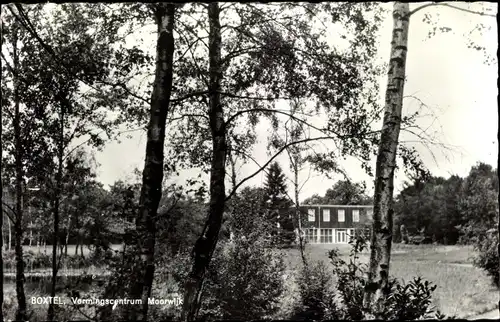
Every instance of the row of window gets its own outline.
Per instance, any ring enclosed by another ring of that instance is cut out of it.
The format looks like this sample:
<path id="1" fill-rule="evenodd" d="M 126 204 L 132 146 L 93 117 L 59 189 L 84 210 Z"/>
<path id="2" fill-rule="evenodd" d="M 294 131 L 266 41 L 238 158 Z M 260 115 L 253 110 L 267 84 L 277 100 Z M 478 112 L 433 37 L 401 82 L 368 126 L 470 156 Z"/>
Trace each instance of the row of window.
<path id="1" fill-rule="evenodd" d="M 330 229 L 306 229 L 306 240 L 310 243 L 346 243 L 349 241 L 350 237 L 354 235 L 354 229 Z M 318 230 L 320 235 L 318 240 Z M 335 235 L 334 233 L 335 230 Z"/>
<path id="2" fill-rule="evenodd" d="M 309 210 L 308 208 L 308 221 L 310 222 L 314 222 L 315 220 L 315 210 L 314 208 L 310 208 Z M 323 209 L 323 222 L 330 222 L 330 209 Z M 338 213 L 338 222 L 345 222 L 345 210 L 339 208 Z M 360 220 L 360 211 L 356 209 L 352 211 L 353 217 L 353 222 L 359 222 Z"/>

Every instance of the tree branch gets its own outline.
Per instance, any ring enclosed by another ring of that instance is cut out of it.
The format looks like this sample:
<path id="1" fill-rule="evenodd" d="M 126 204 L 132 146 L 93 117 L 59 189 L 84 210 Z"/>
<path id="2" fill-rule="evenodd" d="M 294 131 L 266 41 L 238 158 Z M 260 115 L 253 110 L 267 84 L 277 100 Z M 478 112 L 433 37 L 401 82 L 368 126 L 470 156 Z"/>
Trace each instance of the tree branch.
<path id="1" fill-rule="evenodd" d="M 221 96 L 225 96 L 229 97 L 242 99 L 257 100 L 261 100 L 272 101 L 281 99 L 286 100 L 292 99 L 289 97 L 264 97 L 252 96 L 248 96 L 238 95 L 226 92 L 220 92 Z"/>
<path id="2" fill-rule="evenodd" d="M 292 142 L 289 143 L 280 148 L 278 152 L 273 155 L 267 162 L 256 171 L 239 182 L 232 190 L 228 195 L 225 200 L 229 200 L 235 193 L 238 188 L 244 183 L 254 177 L 262 171 L 276 158 L 284 151 L 288 148 L 295 145 L 302 143 L 320 140 L 328 139 L 332 139 L 332 137 L 318 137 L 314 138 L 309 138 Z"/>
<path id="3" fill-rule="evenodd" d="M 475 11 L 468 9 L 462 8 L 452 5 L 445 3 L 440 3 L 442 2 L 438 3 L 434 3 L 423 5 L 409 12 L 405 18 L 408 18 L 412 15 L 421 10 L 428 7 L 435 6 L 443 6 L 462 11 L 469 13 L 478 15 L 482 16 L 486 16 L 495 18 L 497 16 L 495 15 L 489 14 L 482 12 Z"/>
<path id="4" fill-rule="evenodd" d="M 123 83 L 113 83 L 105 81 L 99 81 L 99 83 L 113 87 L 113 88 L 118 87 L 119 87 L 126 91 L 128 94 L 137 99 L 144 102 L 149 105 L 151 104 L 151 101 L 133 92 Z"/>
<path id="5" fill-rule="evenodd" d="M 11 207 L 13 206 L 11 206 L 4 201 L 2 199 L 2 205 L 5 206 L 14 216 L 16 213 L 16 211 Z M 5 213 L 11 222 L 11 223 L 15 223 L 14 222 L 13 216 L 12 218 L 6 211 Z"/>
<path id="6" fill-rule="evenodd" d="M 190 98 L 202 95 L 208 94 L 208 90 L 201 90 L 186 94 L 180 97 L 176 98 L 170 100 L 171 103 L 177 103 L 187 99 Z"/>

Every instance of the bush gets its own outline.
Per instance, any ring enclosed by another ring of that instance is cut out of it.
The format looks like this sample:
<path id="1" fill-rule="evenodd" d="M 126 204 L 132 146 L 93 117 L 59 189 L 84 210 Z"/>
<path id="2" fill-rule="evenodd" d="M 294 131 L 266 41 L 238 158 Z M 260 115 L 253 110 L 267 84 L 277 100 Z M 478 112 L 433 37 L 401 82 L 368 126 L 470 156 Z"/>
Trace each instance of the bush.
<path id="1" fill-rule="evenodd" d="M 491 275 L 494 285 L 500 288 L 499 275 L 499 271 L 498 238 L 498 234 L 495 232 L 490 232 L 486 237 L 480 240 L 475 243 L 475 248 L 478 252 L 478 255 L 474 259 L 474 265 L 485 270 L 490 277 Z"/>
<path id="2" fill-rule="evenodd" d="M 323 262 L 319 261 L 311 265 L 303 266 L 297 279 L 297 286 L 298 284 L 300 298 L 294 310 L 294 315 L 291 320 L 319 320 L 336 318 L 335 313 L 337 309 L 334 303 L 334 295 L 332 289 L 332 284 L 331 275 L 327 274 L 326 266 Z"/>
<path id="3" fill-rule="evenodd" d="M 318 320 L 317 319 L 363 320 L 366 313 L 384 320 L 412 320 L 426 318 L 444 319 L 446 317 L 439 312 L 434 314 L 431 298 L 436 286 L 418 277 L 405 285 L 394 278 L 389 280 L 389 287 L 390 291 L 388 296 L 366 311 L 363 306 L 364 289 L 367 284 L 366 276 L 367 270 L 367 265 L 358 262 L 358 254 L 366 248 L 366 240 L 361 236 L 357 236 L 350 241 L 352 247 L 348 263 L 339 257 L 339 251 L 335 249 L 327 252 L 333 266 L 333 275 L 335 279 L 333 290 L 330 286 L 330 277 L 323 274 L 324 270 L 320 264 L 304 270 L 302 275 L 298 282 L 302 302 L 295 317 Z"/>
<path id="4" fill-rule="evenodd" d="M 266 243 L 263 239 L 254 235 L 247 238 L 236 239 L 233 243 L 223 243 L 219 246 L 211 263 L 207 278 L 202 309 L 200 315 L 206 318 L 221 319 L 246 319 L 250 317 L 257 319 L 268 318 L 279 310 L 279 301 L 284 289 L 283 275 L 286 268 L 281 257 L 276 255 L 272 250 L 265 247 Z"/>

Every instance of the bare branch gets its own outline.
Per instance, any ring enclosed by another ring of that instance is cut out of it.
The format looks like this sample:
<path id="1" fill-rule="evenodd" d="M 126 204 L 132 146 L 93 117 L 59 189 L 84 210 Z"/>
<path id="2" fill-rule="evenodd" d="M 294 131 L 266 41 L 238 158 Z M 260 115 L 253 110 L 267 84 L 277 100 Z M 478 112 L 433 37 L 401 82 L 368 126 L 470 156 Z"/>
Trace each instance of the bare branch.
<path id="1" fill-rule="evenodd" d="M 250 96 L 238 95 L 226 92 L 220 92 L 221 96 L 225 96 L 229 97 L 242 99 L 257 100 L 273 101 L 282 99 L 284 100 L 288 100 L 292 98 L 288 97 L 268 97 Z"/>
<path id="2" fill-rule="evenodd" d="M 278 152 L 273 155 L 265 164 L 252 174 L 248 176 L 239 182 L 232 190 L 226 198 L 226 201 L 230 199 L 234 194 L 239 187 L 244 183 L 254 177 L 258 174 L 264 169 L 276 158 L 285 150 L 290 147 L 299 144 L 307 142 L 314 141 L 329 139 L 333 139 L 330 137 L 318 137 L 314 138 L 309 138 L 292 142 L 289 143 L 280 148 Z"/>
<path id="3" fill-rule="evenodd" d="M 484 12 L 473 11 L 473 10 L 463 8 L 448 4 L 446 3 L 441 2 L 437 3 L 434 3 L 423 5 L 409 12 L 406 18 L 408 18 L 412 15 L 421 10 L 428 7 L 435 6 L 443 6 L 462 11 L 469 13 L 478 15 L 483 16 L 491 17 L 495 18 L 496 16 L 497 15 L 488 14 Z"/>

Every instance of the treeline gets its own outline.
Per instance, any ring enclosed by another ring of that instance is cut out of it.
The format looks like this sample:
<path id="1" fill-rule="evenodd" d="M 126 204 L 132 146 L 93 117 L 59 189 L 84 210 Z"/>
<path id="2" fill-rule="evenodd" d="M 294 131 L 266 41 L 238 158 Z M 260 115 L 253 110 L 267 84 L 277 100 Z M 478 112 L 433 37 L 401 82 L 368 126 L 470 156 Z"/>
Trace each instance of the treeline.
<path id="1" fill-rule="evenodd" d="M 395 200 L 394 235 L 396 241 L 401 241 L 401 226 L 404 225 L 409 235 L 421 235 L 431 238 L 433 242 L 442 244 L 473 243 L 486 237 L 488 231 L 495 228 L 498 222 L 498 202 L 499 188 L 498 169 L 494 169 L 489 164 L 479 163 L 472 167 L 468 175 L 464 178 L 454 175 L 447 178 L 433 176 L 423 179 L 419 179 L 407 184 Z"/>

